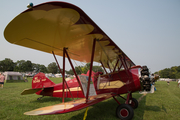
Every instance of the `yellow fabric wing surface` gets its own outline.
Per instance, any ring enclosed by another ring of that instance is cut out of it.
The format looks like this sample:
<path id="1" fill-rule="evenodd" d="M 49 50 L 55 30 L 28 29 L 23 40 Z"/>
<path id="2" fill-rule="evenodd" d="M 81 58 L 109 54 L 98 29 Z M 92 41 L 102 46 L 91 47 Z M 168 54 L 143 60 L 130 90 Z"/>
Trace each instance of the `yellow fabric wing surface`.
<path id="1" fill-rule="evenodd" d="M 44 6 L 44 9 L 49 3 L 43 4 L 26 11 L 20 14 L 11 21 L 7 26 L 4 32 L 5 37 L 8 42 L 19 45 L 49 53 L 53 51 L 56 55 L 63 56 L 63 48 L 66 47 L 71 59 L 77 60 L 83 62 L 90 62 L 93 40 L 95 39 L 100 41 L 96 43 L 94 58 L 94 61 L 97 62 L 101 61 L 107 63 L 108 59 L 111 61 L 118 57 L 118 55 L 123 53 L 105 34 L 104 32 L 97 30 L 101 29 L 84 13 L 82 14 L 79 8 L 74 9 L 70 7 L 66 8 L 59 7 L 53 8 L 49 10 L 40 9 L 40 7 Z M 85 22 L 89 20 L 91 22 Z M 132 64 L 134 63 L 129 60 Z"/>
<path id="2" fill-rule="evenodd" d="M 58 114 L 70 112 L 81 109 L 85 108 L 89 106 L 97 103 L 107 99 L 113 96 L 111 93 L 105 93 L 107 94 L 102 94 L 94 96 L 89 97 L 89 101 L 87 102 L 86 103 L 86 98 L 79 99 L 74 101 L 71 101 L 67 102 L 54 105 L 50 106 L 44 107 L 30 111 L 24 113 L 24 114 L 29 115 L 40 115 L 55 114 L 59 113 Z"/>

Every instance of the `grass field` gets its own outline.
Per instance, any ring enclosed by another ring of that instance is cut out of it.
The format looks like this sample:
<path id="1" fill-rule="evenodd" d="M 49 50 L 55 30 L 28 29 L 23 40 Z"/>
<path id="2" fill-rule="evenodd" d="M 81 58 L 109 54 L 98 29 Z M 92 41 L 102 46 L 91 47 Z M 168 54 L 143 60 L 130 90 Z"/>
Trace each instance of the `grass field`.
<path id="1" fill-rule="evenodd" d="M 29 82 L 27 83 L 7 83 L 5 84 L 3 89 L 0 89 L 0 120 L 82 120 L 84 115 L 85 109 L 78 111 L 73 112 L 64 114 L 53 115 L 39 116 L 28 116 L 23 114 L 24 112 L 36 109 L 37 108 L 43 107 L 60 103 L 61 102 L 61 98 L 44 97 L 44 98 L 38 101 L 37 102 L 37 98 L 42 96 L 38 96 L 35 94 L 22 96 L 20 94 L 23 90 L 27 88 L 31 88 L 31 78 L 28 78 Z M 169 86 L 168 86 L 166 82 L 162 81 L 158 81 L 155 86 L 156 86 L 157 90 L 155 93 L 144 96 L 139 103 L 139 107 L 138 108 L 134 110 L 134 116 L 133 120 L 180 120 L 180 88 L 177 87 L 177 82 L 171 82 Z M 110 97 L 110 99 L 104 101 L 90 107 L 89 108 L 86 120 L 118 120 L 115 113 L 116 108 L 118 105 L 114 99 Z M 143 95 L 138 93 L 137 93 L 133 93 L 133 97 L 137 99 L 137 100 Z M 55 78 L 50 79 L 56 83 L 59 83 L 60 79 Z M 122 103 L 125 103 L 123 102 L 125 101 L 120 98 L 117 99 Z M 66 101 L 70 101 L 72 99 L 66 99 Z M 126 96 L 126 93 L 125 95 L 122 96 Z"/>

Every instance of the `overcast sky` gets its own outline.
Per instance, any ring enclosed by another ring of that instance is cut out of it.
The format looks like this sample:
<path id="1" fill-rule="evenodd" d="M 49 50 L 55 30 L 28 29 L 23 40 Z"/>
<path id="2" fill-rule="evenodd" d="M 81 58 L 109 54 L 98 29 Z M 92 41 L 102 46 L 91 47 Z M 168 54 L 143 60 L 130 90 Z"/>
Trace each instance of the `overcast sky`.
<path id="1" fill-rule="evenodd" d="M 106 0 L 63 0 L 73 4 L 81 8 L 102 30 L 117 44 L 136 65 L 146 65 L 149 67 L 151 72 L 155 72 L 165 68 L 169 68 L 173 66 L 179 66 L 180 60 L 180 0 L 151 0 L 147 1 L 143 0 L 135 0 L 131 1 L 123 0 Z M 12 1 L 6 0 L 1 1 L 0 14 L 1 15 L 0 22 L 0 61 L 6 58 L 10 58 L 15 62 L 18 60 L 29 60 L 34 63 L 42 64 L 46 66 L 50 63 L 55 62 L 53 55 L 46 53 L 23 47 L 12 44 L 7 42 L 4 37 L 4 30 L 8 23 L 15 17 L 22 12 L 27 9 L 27 4 L 31 2 L 35 5 L 49 1 L 41 0 L 14 0 Z M 62 58 L 58 57 L 59 62 L 62 67 Z M 71 68 L 67 65 L 66 69 L 68 70 Z"/>

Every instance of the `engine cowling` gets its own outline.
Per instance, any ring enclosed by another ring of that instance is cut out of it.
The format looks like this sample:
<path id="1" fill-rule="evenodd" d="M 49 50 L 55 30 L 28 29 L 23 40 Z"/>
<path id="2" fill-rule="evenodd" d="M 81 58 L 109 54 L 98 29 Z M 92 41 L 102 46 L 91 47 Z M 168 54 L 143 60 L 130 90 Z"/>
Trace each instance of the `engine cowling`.
<path id="1" fill-rule="evenodd" d="M 151 81 L 149 73 L 149 68 L 148 70 L 147 66 L 142 66 L 141 73 L 140 82 L 141 80 L 141 89 L 145 91 L 150 91 L 151 87 Z"/>

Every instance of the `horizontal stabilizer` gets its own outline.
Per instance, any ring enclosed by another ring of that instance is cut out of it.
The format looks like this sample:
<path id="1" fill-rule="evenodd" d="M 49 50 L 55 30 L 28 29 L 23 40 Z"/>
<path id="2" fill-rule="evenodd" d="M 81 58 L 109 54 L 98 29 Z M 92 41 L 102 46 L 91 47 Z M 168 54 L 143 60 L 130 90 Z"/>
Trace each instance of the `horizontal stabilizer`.
<path id="1" fill-rule="evenodd" d="M 25 89 L 21 94 L 21 95 L 32 94 L 38 92 L 40 90 L 42 90 L 42 88 L 36 88 L 34 89 Z"/>

